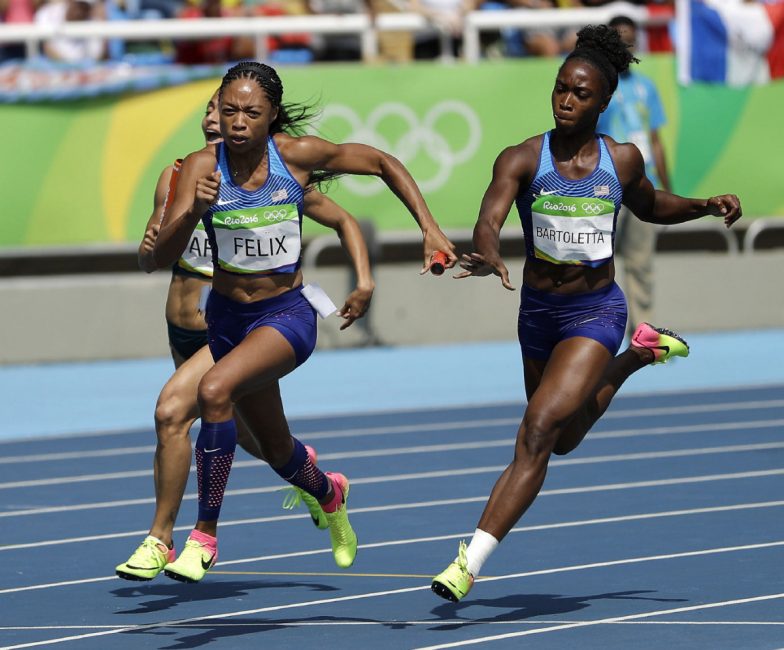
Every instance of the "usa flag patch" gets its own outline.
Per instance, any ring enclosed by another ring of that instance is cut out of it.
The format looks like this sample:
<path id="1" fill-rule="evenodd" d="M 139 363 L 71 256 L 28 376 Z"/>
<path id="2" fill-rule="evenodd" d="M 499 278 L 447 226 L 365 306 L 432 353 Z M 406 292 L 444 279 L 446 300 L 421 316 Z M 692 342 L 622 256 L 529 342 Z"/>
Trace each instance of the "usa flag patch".
<path id="1" fill-rule="evenodd" d="M 284 188 L 277 190 L 272 193 L 271 197 L 273 201 L 280 201 L 284 200 L 288 198 L 288 194 L 287 189 Z"/>
<path id="2" fill-rule="evenodd" d="M 594 196 L 598 197 L 601 196 L 609 196 L 610 192 L 610 189 L 608 185 L 599 185 L 594 187 Z"/>

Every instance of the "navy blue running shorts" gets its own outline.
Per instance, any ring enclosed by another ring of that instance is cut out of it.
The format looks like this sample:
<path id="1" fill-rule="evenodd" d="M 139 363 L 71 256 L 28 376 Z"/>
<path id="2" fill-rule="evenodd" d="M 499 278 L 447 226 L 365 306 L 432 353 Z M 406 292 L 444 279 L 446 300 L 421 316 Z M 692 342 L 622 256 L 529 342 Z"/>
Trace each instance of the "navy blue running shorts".
<path id="1" fill-rule="evenodd" d="M 212 290 L 209 295 L 206 311 L 210 349 L 216 363 L 238 345 L 252 331 L 261 327 L 272 327 L 281 333 L 294 349 L 297 366 L 305 362 L 309 357 L 315 348 L 317 335 L 316 312 L 301 293 L 302 287 L 300 286 L 274 297 L 250 303 L 239 303 Z"/>
<path id="2" fill-rule="evenodd" d="M 539 360 L 547 360 L 558 342 L 573 337 L 586 337 L 597 341 L 606 347 L 613 356 L 617 353 L 623 341 L 627 318 L 627 307 L 625 297 L 620 287 L 614 282 L 606 287 L 596 291 L 572 295 L 564 295 L 540 291 L 524 285 L 518 322 L 518 336 L 524 357 Z"/>

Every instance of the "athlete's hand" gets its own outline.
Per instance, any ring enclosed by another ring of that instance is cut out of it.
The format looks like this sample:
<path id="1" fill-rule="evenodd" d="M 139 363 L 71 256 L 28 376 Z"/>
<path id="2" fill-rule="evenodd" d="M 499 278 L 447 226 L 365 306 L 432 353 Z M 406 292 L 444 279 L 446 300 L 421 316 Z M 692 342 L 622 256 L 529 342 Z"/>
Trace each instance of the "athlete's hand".
<path id="1" fill-rule="evenodd" d="M 725 226 L 729 229 L 742 215 L 742 210 L 739 198 L 736 195 L 728 194 L 711 197 L 707 201 L 707 206 L 708 214 L 719 217 L 723 217 Z"/>
<path id="2" fill-rule="evenodd" d="M 198 179 L 195 192 L 194 208 L 199 215 L 203 214 L 217 201 L 221 182 L 221 174 L 219 170 L 215 170 L 208 176 Z"/>
<path id="3" fill-rule="evenodd" d="M 360 288 L 358 287 L 347 297 L 343 307 L 336 313 L 337 316 L 344 319 L 344 323 L 340 327 L 341 331 L 346 329 L 358 319 L 364 316 L 368 309 L 373 295 L 373 287 L 369 288 Z"/>
<path id="4" fill-rule="evenodd" d="M 152 254 L 158 235 L 160 228 L 160 224 L 153 224 L 146 230 L 141 244 L 139 252 L 140 255 L 147 255 Z"/>
<path id="5" fill-rule="evenodd" d="M 492 260 L 487 260 L 486 257 L 478 253 L 472 252 L 473 253 L 461 255 L 459 266 L 465 270 L 452 277 L 456 279 L 460 279 L 473 276 L 481 277 L 493 274 L 501 278 L 502 285 L 507 289 L 513 291 L 516 289 L 510 284 L 508 270 L 504 263 L 499 256 Z"/>
<path id="6" fill-rule="evenodd" d="M 424 246 L 424 263 L 419 275 L 422 275 L 428 272 L 433 262 L 433 254 L 438 251 L 443 252 L 447 258 L 445 268 L 453 268 L 458 260 L 455 251 L 456 247 L 437 226 L 424 232 L 423 248 Z"/>

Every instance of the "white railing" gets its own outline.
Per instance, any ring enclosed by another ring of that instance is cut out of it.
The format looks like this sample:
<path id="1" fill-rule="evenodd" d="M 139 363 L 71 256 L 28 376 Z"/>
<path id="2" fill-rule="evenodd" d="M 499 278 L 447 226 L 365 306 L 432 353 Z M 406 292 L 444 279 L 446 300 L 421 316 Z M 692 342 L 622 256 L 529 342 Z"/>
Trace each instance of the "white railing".
<path id="1" fill-rule="evenodd" d="M 441 33 L 442 57 L 449 58 L 448 36 L 429 20 L 417 13 L 389 13 L 377 15 L 375 22 L 366 14 L 225 18 L 71 22 L 56 26 L 29 24 L 0 24 L 0 43 L 26 43 L 28 57 L 34 56 L 39 50 L 40 43 L 54 37 L 83 38 L 115 38 L 127 41 L 144 41 L 162 39 L 198 39 L 222 36 L 251 36 L 255 38 L 257 59 L 263 60 L 267 58 L 266 37 L 300 33 L 323 34 L 355 34 L 360 38 L 362 57 L 369 62 L 378 56 L 378 33 L 393 31 L 435 31 Z M 634 19 L 641 25 L 659 25 L 668 22 L 667 16 L 651 16 L 646 9 L 626 2 L 618 2 L 596 8 L 541 10 L 476 11 L 465 15 L 463 37 L 465 61 L 474 62 L 480 59 L 479 37 L 481 33 L 506 28 L 576 27 L 606 22 L 615 15 L 624 14 Z"/>

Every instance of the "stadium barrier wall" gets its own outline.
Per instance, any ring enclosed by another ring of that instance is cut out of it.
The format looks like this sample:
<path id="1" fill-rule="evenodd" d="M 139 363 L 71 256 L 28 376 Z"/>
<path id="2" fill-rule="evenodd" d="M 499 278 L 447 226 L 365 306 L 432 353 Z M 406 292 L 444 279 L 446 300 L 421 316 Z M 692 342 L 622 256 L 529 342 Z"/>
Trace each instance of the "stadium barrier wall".
<path id="1" fill-rule="evenodd" d="M 5 315 L 0 320 L 0 361 L 4 364 L 149 357 L 168 355 L 163 308 L 170 275 L 164 272 L 150 275 L 136 273 L 7 278 L 0 280 L 0 301 Z M 360 320 L 343 333 L 338 331 L 340 321 L 334 316 L 319 322 L 319 348 L 345 347 L 374 342 L 389 345 L 413 345 L 515 339 L 522 259 L 507 258 L 516 292 L 508 292 L 496 278 L 453 280 L 450 272 L 441 277 L 420 276 L 417 263 L 380 264 L 375 271 L 377 286 L 368 320 Z M 739 255 L 694 252 L 660 254 L 655 258 L 657 323 L 687 332 L 784 327 L 784 304 L 777 278 L 784 267 L 784 252 L 780 249 Z M 334 267 L 316 267 L 306 271 L 306 281 L 316 282 L 327 291 L 339 308 L 348 293 L 350 278 L 348 270 Z"/>

